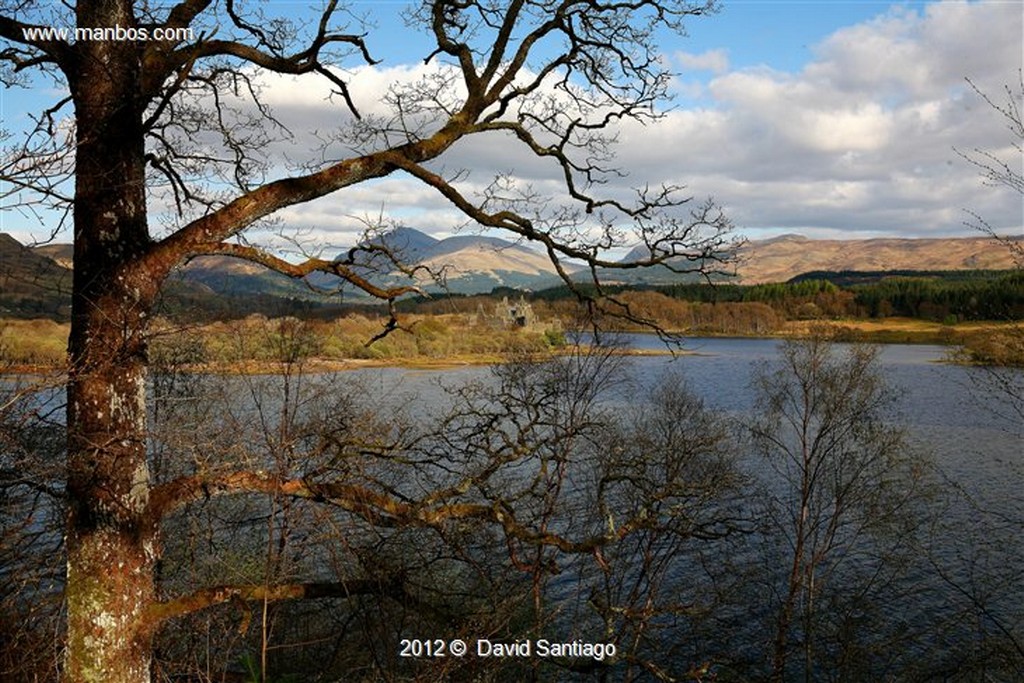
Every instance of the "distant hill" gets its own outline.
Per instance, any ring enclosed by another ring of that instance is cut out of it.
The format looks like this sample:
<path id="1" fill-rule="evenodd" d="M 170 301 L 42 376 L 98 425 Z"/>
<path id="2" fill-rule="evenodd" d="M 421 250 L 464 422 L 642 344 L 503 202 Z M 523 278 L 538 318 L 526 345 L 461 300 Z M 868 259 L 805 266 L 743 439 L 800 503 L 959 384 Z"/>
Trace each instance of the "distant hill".
<path id="1" fill-rule="evenodd" d="M 236 296 L 265 295 L 288 298 L 307 299 L 317 298 L 317 294 L 301 282 L 282 274 L 267 269 L 257 264 L 237 258 L 224 256 L 202 256 L 194 259 L 173 274 L 170 280 L 183 284 L 200 284 L 207 288 L 210 296 L 223 295 Z"/>
<path id="2" fill-rule="evenodd" d="M 157 313 L 191 318 L 224 319 L 241 317 L 253 313 L 282 315 L 340 308 L 338 302 L 324 297 L 314 302 L 312 292 L 302 283 L 247 262 L 221 257 L 203 257 L 171 276 L 165 284 Z M 31 248 L 22 245 L 8 234 L 0 233 L 0 318 L 44 318 L 62 321 L 70 320 L 73 250 L 69 244 L 49 244 Z"/>
<path id="3" fill-rule="evenodd" d="M 38 246 L 32 248 L 33 253 L 47 257 L 58 265 L 68 270 L 72 270 L 74 248 L 72 244 L 59 243 L 61 244 L 46 244 Z"/>
<path id="4" fill-rule="evenodd" d="M 474 235 L 459 235 L 439 240 L 410 227 L 402 227 L 367 241 L 366 246 L 385 246 L 405 267 L 423 267 L 413 280 L 401 273 L 387 257 L 367 251 L 356 250 L 353 255 L 358 272 L 376 284 L 390 286 L 415 284 L 428 292 L 446 291 L 461 294 L 488 292 L 497 287 L 510 287 L 520 289 L 541 289 L 559 283 L 558 275 L 547 257 L 538 251 L 521 244 L 493 237 Z M 330 286 L 336 278 L 317 274 L 310 279 L 320 286 Z M 339 262 L 349 260 L 350 252 L 338 255 Z"/>
<path id="5" fill-rule="evenodd" d="M 558 282 L 558 275 L 547 256 L 529 247 L 497 238 L 478 236 L 455 236 L 440 241 L 424 252 L 418 264 L 426 266 L 434 272 L 443 272 L 449 289 L 466 293 L 485 291 L 501 286 L 522 289 L 538 289 Z"/>
<path id="6" fill-rule="evenodd" d="M 770 240 L 750 242 L 740 253 L 744 260 L 739 269 L 740 281 L 747 284 L 787 281 L 800 274 L 812 271 L 900 271 L 998 270 L 1014 268 L 1013 256 L 1005 246 L 988 237 L 916 239 L 900 238 L 883 238 L 863 240 L 812 240 L 799 236 L 784 236 Z"/>
<path id="7" fill-rule="evenodd" d="M 70 319 L 70 294 L 72 283 L 72 272 L 45 255 L 22 245 L 7 233 L 0 233 L 0 317 L 17 318 L 48 318 L 63 321 Z"/>
<path id="8" fill-rule="evenodd" d="M 419 261 L 438 245 L 441 241 L 422 232 L 408 227 L 398 227 L 368 242 L 372 244 L 380 244 L 391 250 L 401 261 L 413 263 Z"/>
<path id="9" fill-rule="evenodd" d="M 745 284 L 788 281 L 808 272 L 869 273 L 904 271 L 1000 270 L 1014 267 L 1012 255 L 1004 245 L 985 237 L 930 239 L 812 240 L 798 235 L 787 235 L 750 243 L 743 247 L 737 278 L 729 281 Z M 384 245 L 410 265 L 422 265 L 443 276 L 449 292 L 461 294 L 488 292 L 495 288 L 506 287 L 538 291 L 561 283 L 546 256 L 527 245 L 485 236 L 461 235 L 439 240 L 412 228 L 404 227 L 374 238 L 364 246 Z M 236 258 L 208 256 L 196 258 L 176 273 L 165 288 L 167 308 L 181 312 L 193 307 L 210 315 L 234 317 L 257 311 L 286 311 L 339 305 L 340 298 L 319 295 L 306 284 Z M 0 316 L 68 318 L 72 251 L 70 245 L 54 244 L 28 248 L 0 232 Z M 611 270 L 600 273 L 606 282 L 627 285 L 663 285 L 695 280 L 663 269 Z M 354 251 L 357 270 L 379 285 L 411 284 L 386 258 L 367 256 L 373 249 Z M 309 280 L 324 289 L 340 282 L 333 276 L 318 274 Z M 424 289 L 436 292 L 443 288 L 424 273 L 415 282 Z M 346 303 L 363 301 L 351 287 L 346 287 Z M 640 252 L 635 250 L 627 259 L 640 258 Z M 348 259 L 347 251 L 337 258 Z"/>
<path id="10" fill-rule="evenodd" d="M 740 250 L 736 278 L 729 281 L 745 284 L 753 284 L 788 281 L 808 272 L 837 272 L 846 271 L 869 272 L 911 271 L 1000 270 L 1014 268 L 1013 255 L 1005 246 L 988 237 L 918 239 L 904 238 L 883 238 L 863 240 L 817 240 L 794 234 L 788 234 L 769 239 L 749 242 Z M 629 282 L 641 282 L 651 284 L 673 284 L 687 279 L 668 270 L 655 268 L 628 274 Z M 624 260 L 636 260 L 646 255 L 644 248 L 636 248 Z"/>

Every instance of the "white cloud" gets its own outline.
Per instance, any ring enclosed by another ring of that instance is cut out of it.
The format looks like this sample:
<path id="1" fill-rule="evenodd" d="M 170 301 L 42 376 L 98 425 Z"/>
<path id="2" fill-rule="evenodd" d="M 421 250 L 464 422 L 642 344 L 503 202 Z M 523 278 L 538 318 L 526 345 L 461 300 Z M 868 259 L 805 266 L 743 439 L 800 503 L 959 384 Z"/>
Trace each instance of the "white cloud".
<path id="1" fill-rule="evenodd" d="M 994 150 L 1012 160 L 1008 133 L 998 115 L 966 85 L 965 76 L 996 99 L 1005 98 L 1003 84 L 1016 82 L 1022 51 L 1022 13 L 1015 3 L 951 3 L 929 5 L 921 15 L 901 8 L 868 22 L 838 31 L 815 47 L 815 58 L 798 74 L 759 68 L 726 73 L 712 80 L 707 88 L 713 102 L 708 109 L 673 111 L 656 134 L 649 129 L 630 162 L 658 164 L 673 180 L 688 181 L 695 194 L 713 194 L 730 207 L 737 222 L 749 228 L 778 228 L 786 232 L 809 226 L 857 232 L 918 235 L 964 233 L 964 209 L 978 211 L 995 225 L 1020 232 L 1023 220 L 1020 197 L 981 186 L 975 169 L 959 158 L 953 148 Z"/>
<path id="2" fill-rule="evenodd" d="M 731 71 L 726 48 L 695 54 L 680 52 L 671 56 L 675 65 L 712 74 L 710 82 L 698 89 L 692 81 L 676 85 L 702 97 L 699 106 L 673 108 L 657 126 L 627 122 L 621 127 L 616 162 L 630 174 L 598 189 L 623 196 L 631 185 L 682 183 L 699 199 L 712 194 L 727 207 L 740 228 L 836 236 L 966 234 L 964 208 L 980 213 L 996 227 L 1022 230 L 1020 197 L 982 185 L 976 171 L 952 149 L 1005 150 L 1009 136 L 999 116 L 964 82 L 966 76 L 997 100 L 1004 96 L 1003 84 L 1016 82 L 1024 31 L 1019 3 L 1009 2 L 943 2 L 926 6 L 922 12 L 898 7 L 862 24 L 842 28 L 812 47 L 812 60 L 796 73 L 760 67 Z M 331 243 L 340 243 L 362 230 L 356 217 L 374 216 L 383 209 L 404 223 L 439 235 L 453 232 L 465 219 L 434 191 L 403 175 L 353 187 L 316 202 L 282 212 L 284 220 L 307 228 Z M 477 191 L 499 173 L 507 171 L 545 191 L 557 192 L 557 170 L 552 163 L 534 158 L 506 134 L 494 134 L 463 140 L 434 165 L 449 173 L 471 170 L 463 186 Z M 293 156 L 352 121 L 339 101 L 327 102 L 327 87 L 281 78 L 266 84 L 265 99 L 297 135 L 278 148 Z M 361 68 L 345 74 L 363 116 L 385 115 L 383 101 L 390 88 L 420 79 L 445 77 L 444 67 L 421 65 Z M 333 144 L 331 154 L 348 153 L 343 145 Z"/>
<path id="3" fill-rule="evenodd" d="M 728 51 L 724 49 L 714 49 L 697 54 L 680 51 L 674 54 L 674 61 L 682 68 L 688 70 L 709 71 L 716 74 L 725 73 L 729 67 Z"/>

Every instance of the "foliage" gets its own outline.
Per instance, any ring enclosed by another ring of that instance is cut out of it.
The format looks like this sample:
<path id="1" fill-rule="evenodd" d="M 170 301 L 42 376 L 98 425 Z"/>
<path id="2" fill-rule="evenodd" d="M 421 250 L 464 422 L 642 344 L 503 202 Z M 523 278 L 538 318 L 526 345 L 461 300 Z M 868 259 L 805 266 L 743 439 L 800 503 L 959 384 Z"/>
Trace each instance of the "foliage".
<path id="1" fill-rule="evenodd" d="M 1002 275 L 996 278 L 952 280 L 905 278 L 890 278 L 873 285 L 861 285 L 854 288 L 856 304 L 864 308 L 870 317 L 900 316 L 938 320 L 953 317 L 957 320 L 1012 320 L 1024 318 L 1024 274 L 1017 272 Z"/>
<path id="2" fill-rule="evenodd" d="M 697 332 L 714 332 L 717 325 L 733 332 L 755 333 L 774 326 L 767 322 L 737 325 L 715 321 L 716 316 L 739 318 L 747 317 L 740 304 L 763 304 L 771 309 L 779 320 L 907 317 L 928 320 L 956 322 L 980 320 L 1014 320 L 1024 317 L 1024 281 L 1017 271 L 950 271 L 928 273 L 904 272 L 859 274 L 857 278 L 848 273 L 816 273 L 814 278 L 800 278 L 790 282 L 749 285 L 727 284 L 687 284 L 629 289 L 622 286 L 605 288 L 628 302 L 648 296 L 650 304 L 638 304 L 640 310 L 659 311 L 653 318 L 666 321 L 670 327 L 685 329 L 688 321 L 671 299 L 713 306 L 705 308 L 704 323 L 694 328 Z M 565 300 L 569 292 L 563 287 L 536 293 L 538 299 L 549 301 Z M 656 293 L 665 297 L 655 303 L 652 296 Z"/>

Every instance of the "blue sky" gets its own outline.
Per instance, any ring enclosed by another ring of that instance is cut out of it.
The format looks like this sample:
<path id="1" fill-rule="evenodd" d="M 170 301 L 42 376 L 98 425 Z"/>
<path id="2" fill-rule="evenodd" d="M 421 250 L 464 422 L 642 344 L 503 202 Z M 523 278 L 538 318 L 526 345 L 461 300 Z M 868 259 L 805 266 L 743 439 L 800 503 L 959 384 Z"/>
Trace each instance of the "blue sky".
<path id="1" fill-rule="evenodd" d="M 790 71 L 799 70 L 811 57 L 811 48 L 824 37 L 842 27 L 866 21 L 895 7 L 918 9 L 928 4 L 923 2 L 888 2 L 884 0 L 862 0 L 855 2 L 836 0 L 733 0 L 722 2 L 719 13 L 690 19 L 687 38 L 671 37 L 674 46 L 696 52 L 718 49 L 726 49 L 734 66 L 740 68 L 761 66 Z M 384 40 L 374 41 L 374 55 L 382 57 L 386 63 L 407 63 L 420 59 L 430 43 L 426 36 L 410 36 L 403 26 L 401 13 L 406 3 L 399 1 L 364 0 L 350 4 L 353 13 L 366 15 L 377 24 Z"/>
<path id="2" fill-rule="evenodd" d="M 812 56 L 812 48 L 825 37 L 840 28 L 867 21 L 896 7 L 918 9 L 928 3 L 916 2 L 897 3 L 867 0 L 852 2 L 816 0 L 793 1 L 749 0 L 734 0 L 723 5 L 719 13 L 694 24 L 687 41 L 687 50 L 697 52 L 719 48 L 727 50 L 734 68 L 748 68 L 762 65 L 785 71 L 798 71 Z"/>
<path id="3" fill-rule="evenodd" d="M 690 20 L 686 39 L 674 35 L 660 46 L 665 59 L 677 72 L 674 107 L 656 127 L 625 126 L 620 135 L 618 163 L 630 171 L 629 182 L 670 181 L 686 185 L 696 197 L 713 196 L 727 208 L 742 234 L 755 238 L 793 232 L 822 238 L 970 235 L 965 210 L 975 211 L 1004 232 L 1020 234 L 1024 220 L 1020 196 L 982 185 L 975 170 L 953 150 L 987 150 L 1016 165 L 1021 162 L 1001 119 L 965 84 L 966 77 L 998 101 L 1005 100 L 1004 85 L 1017 83 L 1024 58 L 1024 11 L 1019 0 L 927 2 L 794 2 L 725 1 L 719 14 Z M 452 234 L 463 221 L 444 201 L 411 180 L 395 176 L 284 211 L 280 219 L 325 246 L 352 244 L 368 219 L 381 213 L 441 237 Z M 393 84 L 422 76 L 428 37 L 411 34 L 398 17 L 404 3 L 370 0 L 352 4 L 353 13 L 365 13 L 379 25 L 366 38 L 380 65 L 348 72 L 357 104 L 366 113 L 379 111 L 381 95 Z M 320 85 L 283 79 L 268 80 L 264 96 L 295 134 L 278 148 L 267 148 L 293 160 L 315 144 L 312 133 L 336 124 L 340 116 Z M 455 148 L 445 164 L 473 169 L 467 184 L 483 184 L 497 171 L 512 170 L 526 181 L 545 182 L 534 164 L 515 165 L 500 142 Z M 3 116 L 10 123 L 23 111 L 37 108 L 52 92 L 11 92 L 3 93 Z M 16 212 L 3 211 L 0 228 L 22 238 L 35 233 Z M 288 14 L 306 3 L 269 2 L 267 6 Z"/>

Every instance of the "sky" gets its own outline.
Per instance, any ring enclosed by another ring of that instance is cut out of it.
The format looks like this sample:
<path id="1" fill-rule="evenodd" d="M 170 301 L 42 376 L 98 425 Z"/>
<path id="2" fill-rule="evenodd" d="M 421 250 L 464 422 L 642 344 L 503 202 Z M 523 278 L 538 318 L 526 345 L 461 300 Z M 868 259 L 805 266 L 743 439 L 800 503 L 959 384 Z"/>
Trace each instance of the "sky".
<path id="1" fill-rule="evenodd" d="M 1024 6 L 1019 0 L 964 2 L 803 2 L 732 0 L 716 15 L 690 20 L 686 37 L 667 36 L 659 50 L 676 75 L 670 86 L 674 100 L 656 125 L 627 124 L 620 129 L 615 162 L 629 173 L 611 193 L 635 184 L 669 182 L 684 185 L 695 198 L 712 197 L 723 206 L 741 234 L 754 240 L 791 232 L 819 238 L 972 236 L 970 211 L 1006 234 L 1024 234 L 1022 198 L 1005 189 L 985 186 L 974 168 L 957 153 L 983 149 L 1019 168 L 1022 160 L 1002 119 L 969 85 L 967 79 L 998 103 L 1007 101 L 1005 86 L 1019 83 L 1024 53 Z M 380 216 L 443 237 L 472 227 L 438 195 L 409 178 L 393 176 L 280 212 L 281 224 L 328 248 L 353 244 L 368 221 Z M 400 20 L 401 3 L 366 0 L 350 6 L 375 24 L 366 41 L 379 65 L 345 70 L 357 105 L 363 113 L 373 115 L 389 85 L 428 73 L 421 59 L 430 50 L 427 36 L 414 35 Z M 266 148 L 296 164 L 339 119 L 338 103 L 327 101 L 325 86 L 283 78 L 268 79 L 262 96 L 288 126 L 293 135 Z M 550 183 L 549 170 L 510 151 L 507 141 L 495 139 L 456 147 L 444 160 L 445 170 L 468 169 L 466 184 L 482 186 L 497 172 L 510 171 L 525 182 Z M 54 94 L 42 85 L 34 91 L 5 91 L 2 103 L 4 119 L 13 121 Z M 25 225 L 25 215 L 9 209 L 0 214 L 0 228 L 23 240 L 45 233 L 44 226 Z M 289 12 L 298 3 L 269 2 Z"/>

